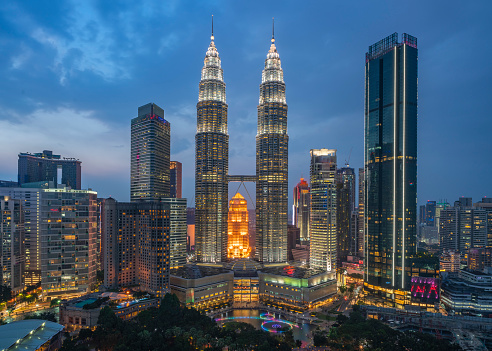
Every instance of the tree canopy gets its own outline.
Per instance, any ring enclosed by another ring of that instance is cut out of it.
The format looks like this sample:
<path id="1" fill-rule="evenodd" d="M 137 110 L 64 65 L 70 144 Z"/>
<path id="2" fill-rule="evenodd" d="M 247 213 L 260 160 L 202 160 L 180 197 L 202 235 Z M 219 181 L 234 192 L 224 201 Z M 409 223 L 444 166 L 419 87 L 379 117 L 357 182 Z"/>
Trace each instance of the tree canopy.
<path id="1" fill-rule="evenodd" d="M 241 323 L 226 324 L 223 328 L 218 327 L 215 321 L 192 308 L 182 307 L 176 295 L 166 294 L 163 299 L 159 308 L 151 308 L 142 312 L 135 318 L 129 321 L 120 320 L 109 306 L 105 306 L 101 311 L 96 330 L 92 333 L 86 332 L 82 333 L 76 338 L 70 338 L 65 341 L 62 351 L 75 349 L 80 351 L 92 348 L 100 350 L 130 351 L 149 350 L 161 351 L 222 350 L 226 345 L 230 351 L 237 350 L 290 350 L 296 345 L 292 335 L 285 333 L 278 336 L 273 336 L 267 332 L 261 330 L 257 330 L 249 324 Z"/>

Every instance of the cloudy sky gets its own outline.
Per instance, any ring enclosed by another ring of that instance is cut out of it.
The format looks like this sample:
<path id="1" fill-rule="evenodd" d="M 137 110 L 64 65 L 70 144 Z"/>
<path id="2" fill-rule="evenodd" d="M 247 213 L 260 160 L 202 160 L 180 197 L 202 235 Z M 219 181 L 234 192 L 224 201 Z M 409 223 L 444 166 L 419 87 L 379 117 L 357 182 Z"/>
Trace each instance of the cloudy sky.
<path id="1" fill-rule="evenodd" d="M 229 104 L 230 174 L 255 174 L 255 142 L 259 85 L 271 34 L 271 18 L 275 16 L 275 34 L 287 88 L 289 143 L 289 182 L 291 190 L 301 176 L 309 179 L 309 149 L 314 148 L 337 148 L 339 166 L 349 159 L 350 166 L 356 168 L 363 166 L 364 56 L 368 46 L 394 32 L 417 36 L 419 50 L 418 201 L 446 199 L 450 202 L 463 195 L 477 200 L 486 195 L 492 196 L 491 130 L 492 68 L 491 22 L 492 1 L 255 1 L 146 1 L 80 1 L 3 1 L 0 8 L 0 179 L 17 180 L 17 156 L 19 152 L 39 152 L 45 149 L 82 160 L 82 186 L 96 189 L 102 198 L 111 195 L 121 201 L 129 201 L 129 176 L 130 120 L 137 116 L 137 107 L 152 101 L 162 107 L 172 127 L 172 159 L 183 162 L 183 194 L 192 206 L 194 199 L 194 140 L 199 79 L 205 53 L 210 41 L 210 17 L 214 14 L 215 41 L 222 60 Z M 231 185 L 231 194 L 238 186 Z"/>

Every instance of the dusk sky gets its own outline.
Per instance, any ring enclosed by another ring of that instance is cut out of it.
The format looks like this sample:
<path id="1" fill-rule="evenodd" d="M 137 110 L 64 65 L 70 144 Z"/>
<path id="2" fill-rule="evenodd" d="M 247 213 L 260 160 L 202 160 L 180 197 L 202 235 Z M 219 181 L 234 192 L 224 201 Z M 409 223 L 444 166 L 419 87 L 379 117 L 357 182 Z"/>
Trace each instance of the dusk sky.
<path id="1" fill-rule="evenodd" d="M 82 160 L 82 187 L 95 189 L 101 197 L 113 196 L 120 201 L 129 201 L 130 177 L 130 120 L 135 117 L 139 106 L 153 101 L 165 110 L 165 117 L 171 124 L 171 159 L 183 162 L 183 195 L 192 207 L 194 203 L 194 142 L 199 79 L 205 53 L 210 41 L 210 21 L 213 13 L 215 42 L 221 58 L 227 94 L 230 146 L 230 174 L 254 174 L 258 99 L 261 74 L 271 38 L 271 19 L 275 16 L 275 37 L 284 72 L 288 107 L 289 161 L 289 204 L 293 188 L 301 176 L 309 179 L 309 150 L 313 148 L 336 148 L 339 167 L 350 157 L 350 167 L 363 167 L 364 65 L 368 46 L 395 32 L 408 33 L 418 38 L 419 61 L 418 112 L 418 201 L 447 199 L 451 203 L 460 196 L 470 196 L 476 202 L 483 196 L 492 196 L 492 138 L 492 115 L 491 111 L 492 83 L 491 1 L 191 1 L 80 1 L 4 1 L 0 6 L 0 180 L 17 180 L 17 156 L 19 152 L 39 152 L 45 150 Z M 239 185 L 230 184 L 231 195 Z M 254 187 L 249 185 L 249 192 L 254 198 Z"/>

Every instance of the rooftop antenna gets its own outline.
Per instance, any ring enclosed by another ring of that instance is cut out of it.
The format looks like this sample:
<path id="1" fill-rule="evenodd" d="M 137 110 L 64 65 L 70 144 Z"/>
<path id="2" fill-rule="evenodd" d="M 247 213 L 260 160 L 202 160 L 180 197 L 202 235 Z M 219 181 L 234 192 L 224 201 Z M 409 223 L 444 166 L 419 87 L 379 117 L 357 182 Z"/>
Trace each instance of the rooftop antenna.
<path id="1" fill-rule="evenodd" d="M 272 41 L 271 39 L 272 43 L 274 43 L 275 39 L 274 38 L 274 17 L 272 17 Z"/>
<path id="2" fill-rule="evenodd" d="M 211 30 L 212 28 L 211 35 L 211 39 L 213 42 L 214 38 L 213 23 L 213 13 L 212 15 L 212 25 Z"/>

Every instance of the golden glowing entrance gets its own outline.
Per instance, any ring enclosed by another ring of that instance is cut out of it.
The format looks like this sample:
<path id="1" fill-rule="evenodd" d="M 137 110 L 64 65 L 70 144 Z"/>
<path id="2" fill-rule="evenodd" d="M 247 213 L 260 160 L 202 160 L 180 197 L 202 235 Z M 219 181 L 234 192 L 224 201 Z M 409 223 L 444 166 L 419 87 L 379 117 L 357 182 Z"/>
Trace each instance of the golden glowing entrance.
<path id="1" fill-rule="evenodd" d="M 249 244 L 248 221 L 248 216 L 247 201 L 240 193 L 236 193 L 236 195 L 230 200 L 228 218 L 228 258 L 246 258 L 250 256 L 251 249 Z"/>

